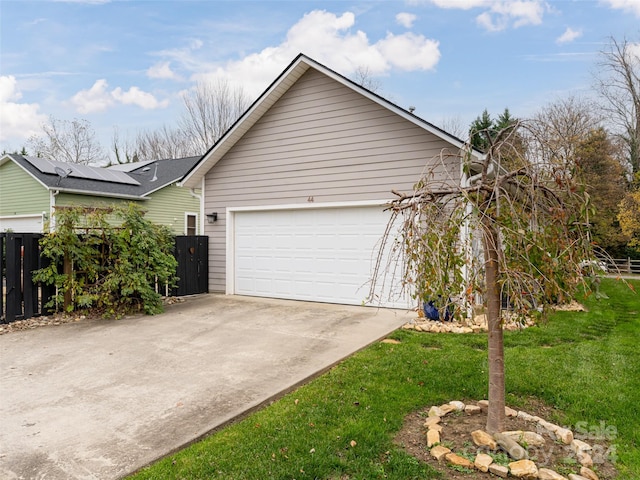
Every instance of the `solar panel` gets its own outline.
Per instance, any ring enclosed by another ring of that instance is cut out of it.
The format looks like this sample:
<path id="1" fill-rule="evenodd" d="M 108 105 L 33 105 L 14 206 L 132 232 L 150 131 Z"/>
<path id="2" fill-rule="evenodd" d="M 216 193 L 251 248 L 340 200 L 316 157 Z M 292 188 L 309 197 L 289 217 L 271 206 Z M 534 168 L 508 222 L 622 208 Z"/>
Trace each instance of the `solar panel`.
<path id="1" fill-rule="evenodd" d="M 84 165 L 59 162 L 42 158 L 30 157 L 23 157 L 42 173 L 59 175 L 58 171 L 62 170 L 68 173 L 66 176 L 71 177 L 92 180 L 131 185 L 140 185 L 140 183 L 125 173 L 125 172 L 98 167 L 93 167 Z"/>

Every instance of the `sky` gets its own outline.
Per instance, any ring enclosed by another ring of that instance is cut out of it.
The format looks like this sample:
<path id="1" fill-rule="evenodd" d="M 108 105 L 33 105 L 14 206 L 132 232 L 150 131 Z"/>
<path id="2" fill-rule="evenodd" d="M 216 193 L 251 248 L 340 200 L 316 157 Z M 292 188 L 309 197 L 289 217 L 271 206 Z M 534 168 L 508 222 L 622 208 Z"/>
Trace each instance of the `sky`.
<path id="1" fill-rule="evenodd" d="M 52 117 L 61 120 L 87 119 L 107 151 L 116 127 L 120 138 L 133 138 L 139 132 L 175 126 L 184 110 L 182 96 L 200 81 L 221 78 L 241 87 L 252 100 L 257 98 L 300 52 L 351 79 L 364 70 L 377 86 L 376 93 L 404 108 L 415 107 L 415 114 L 458 135 L 486 108 L 493 117 L 508 108 L 513 116 L 526 119 L 551 102 L 570 95 L 585 97 L 592 95 L 598 59 L 611 37 L 640 44 L 640 0 L 509 0 L 303 1 L 218 1 L 0 0 L 0 151 L 20 150 L 32 135 L 42 134 L 42 124 Z"/>

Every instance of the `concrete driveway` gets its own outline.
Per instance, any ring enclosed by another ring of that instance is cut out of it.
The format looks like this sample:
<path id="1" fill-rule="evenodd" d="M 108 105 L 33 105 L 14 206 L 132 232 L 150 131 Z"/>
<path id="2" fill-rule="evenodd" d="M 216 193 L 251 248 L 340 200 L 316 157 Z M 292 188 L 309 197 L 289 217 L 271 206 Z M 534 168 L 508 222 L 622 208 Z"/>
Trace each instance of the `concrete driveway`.
<path id="1" fill-rule="evenodd" d="M 404 311 L 219 295 L 203 295 L 169 307 L 163 315 L 112 320 L 87 320 L 78 323 L 0 335 L 0 479 L 108 479 L 119 478 L 180 447 L 302 383 L 358 350 L 383 337 L 410 319 L 412 315 Z"/>

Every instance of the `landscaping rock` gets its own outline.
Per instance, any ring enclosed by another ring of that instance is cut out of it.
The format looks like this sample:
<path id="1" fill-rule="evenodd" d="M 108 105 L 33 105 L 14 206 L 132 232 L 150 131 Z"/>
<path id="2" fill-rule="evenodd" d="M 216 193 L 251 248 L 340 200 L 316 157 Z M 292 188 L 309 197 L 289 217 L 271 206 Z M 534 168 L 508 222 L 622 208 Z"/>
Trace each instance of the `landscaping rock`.
<path id="1" fill-rule="evenodd" d="M 529 480 L 538 479 L 538 471 L 537 467 L 534 462 L 530 460 L 524 459 L 509 464 L 510 474 L 515 477 L 524 479 Z"/>
<path id="2" fill-rule="evenodd" d="M 441 417 L 439 416 L 430 416 L 425 420 L 424 425 L 425 427 L 429 428 L 433 425 L 439 424 L 441 420 Z"/>
<path id="3" fill-rule="evenodd" d="M 568 479 L 571 480 L 589 480 L 581 475 L 573 474 L 569 474 Z"/>
<path id="4" fill-rule="evenodd" d="M 590 452 L 592 449 L 591 445 L 590 445 L 583 441 L 576 439 L 574 439 L 571 443 L 570 445 L 573 451 L 577 454 L 580 452 Z"/>
<path id="5" fill-rule="evenodd" d="M 450 463 L 454 465 L 460 466 L 471 469 L 474 469 L 475 467 L 474 463 L 465 458 L 458 455 L 454 453 L 449 453 L 445 455 L 445 459 Z"/>
<path id="6" fill-rule="evenodd" d="M 451 453 L 451 450 L 441 445 L 440 445 L 433 447 L 430 451 L 431 456 L 437 460 L 437 461 L 441 461 L 447 454 Z"/>
<path id="7" fill-rule="evenodd" d="M 489 472 L 493 474 L 502 478 L 507 478 L 509 473 L 509 469 L 507 467 L 494 463 L 489 466 Z"/>
<path id="8" fill-rule="evenodd" d="M 560 440 L 566 445 L 570 445 L 574 439 L 572 431 L 568 429 L 562 428 L 558 428 L 555 432 L 555 433 Z"/>
<path id="9" fill-rule="evenodd" d="M 449 402 L 450 405 L 454 406 L 455 410 L 458 411 L 464 411 L 466 405 L 463 402 L 454 400 L 454 401 Z"/>
<path id="10" fill-rule="evenodd" d="M 428 430 L 434 430 L 441 433 L 443 429 L 443 426 L 440 424 L 433 424 L 435 425 L 430 425 L 428 428 Z"/>
<path id="11" fill-rule="evenodd" d="M 592 458 L 590 454 L 585 451 L 580 451 L 576 454 L 579 464 L 580 462 L 581 466 L 588 467 L 592 467 L 594 463 Z"/>
<path id="12" fill-rule="evenodd" d="M 527 446 L 534 446 L 536 447 L 545 445 L 545 439 L 539 434 L 534 432 L 528 431 L 508 431 L 502 433 L 513 439 L 515 441 L 520 444 L 526 443 Z"/>
<path id="13" fill-rule="evenodd" d="M 445 413 L 443 414 L 445 415 L 454 411 L 456 411 L 456 407 L 450 404 L 444 404 L 439 407 L 441 412 Z"/>
<path id="14" fill-rule="evenodd" d="M 517 417 L 523 419 L 523 420 L 532 422 L 537 421 L 535 417 L 523 411 L 518 411 L 517 413 Z"/>
<path id="15" fill-rule="evenodd" d="M 483 412 L 487 412 L 488 410 L 489 404 L 488 400 L 481 400 L 477 402 L 477 404 L 481 409 Z"/>
<path id="16" fill-rule="evenodd" d="M 493 462 L 493 458 L 487 454 L 481 453 L 475 457 L 474 462 L 475 467 L 479 470 L 483 472 L 489 472 L 489 467 Z"/>
<path id="17" fill-rule="evenodd" d="M 495 439 L 489 434 L 481 430 L 474 430 L 471 434 L 474 444 L 478 446 L 483 446 L 487 447 L 492 450 L 497 450 L 498 445 Z"/>
<path id="18" fill-rule="evenodd" d="M 585 466 L 582 466 L 580 470 L 580 475 L 581 475 L 589 480 L 599 480 L 598 476 L 594 471 L 589 468 Z"/>
<path id="19" fill-rule="evenodd" d="M 524 448 L 508 436 L 500 433 L 496 433 L 493 437 L 494 437 L 499 447 L 506 452 L 509 456 L 515 460 L 520 460 L 527 459 L 528 455 L 526 449 Z"/>
<path id="20" fill-rule="evenodd" d="M 555 433 L 560 427 L 554 424 L 542 419 L 539 419 L 538 422 L 539 425 L 544 428 L 549 432 Z"/>
<path id="21" fill-rule="evenodd" d="M 470 415 L 479 414 L 481 413 L 481 408 L 477 406 L 473 405 L 466 405 L 464 410 L 466 414 Z"/>
<path id="22" fill-rule="evenodd" d="M 436 406 L 432 406 L 429 411 L 428 414 L 429 417 L 437 416 L 438 417 L 443 417 L 445 414 L 440 408 Z"/>
<path id="23" fill-rule="evenodd" d="M 434 429 L 429 429 L 427 433 L 427 447 L 431 447 L 435 445 L 436 444 L 440 443 L 440 432 Z"/>
<path id="24" fill-rule="evenodd" d="M 544 468 L 540 468 L 538 472 L 538 480 L 567 480 L 567 478 L 552 470 Z"/>
<path id="25" fill-rule="evenodd" d="M 505 415 L 508 417 L 517 417 L 517 413 L 519 413 L 515 410 L 505 406 Z"/>

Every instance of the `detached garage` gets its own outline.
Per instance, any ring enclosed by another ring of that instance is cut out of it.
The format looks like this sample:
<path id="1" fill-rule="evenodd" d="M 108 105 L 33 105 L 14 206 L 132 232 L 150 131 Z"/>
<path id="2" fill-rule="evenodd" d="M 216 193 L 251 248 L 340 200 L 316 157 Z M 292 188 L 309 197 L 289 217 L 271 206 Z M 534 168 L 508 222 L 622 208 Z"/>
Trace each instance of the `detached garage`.
<path id="1" fill-rule="evenodd" d="M 458 184 L 462 179 L 462 167 L 454 157 L 438 156 L 443 151 L 458 152 L 463 142 L 307 57 L 300 54 L 237 122 L 202 158 L 183 180 L 181 185 L 201 189 L 201 218 L 210 218 L 204 230 L 209 237 L 209 283 L 211 292 L 360 305 L 365 304 L 410 308 L 412 303 L 398 295 L 400 284 L 386 285 L 384 291 L 377 291 L 368 299 L 375 257 L 389 218 L 383 207 L 393 197 L 391 190 L 409 192 L 427 167 L 445 184 Z"/>

